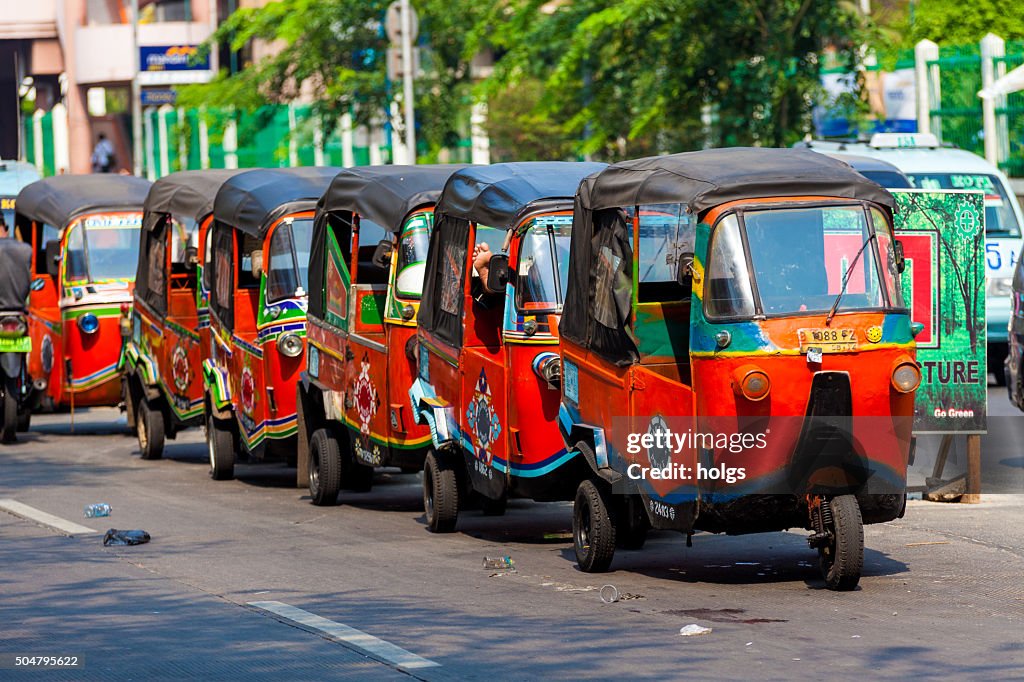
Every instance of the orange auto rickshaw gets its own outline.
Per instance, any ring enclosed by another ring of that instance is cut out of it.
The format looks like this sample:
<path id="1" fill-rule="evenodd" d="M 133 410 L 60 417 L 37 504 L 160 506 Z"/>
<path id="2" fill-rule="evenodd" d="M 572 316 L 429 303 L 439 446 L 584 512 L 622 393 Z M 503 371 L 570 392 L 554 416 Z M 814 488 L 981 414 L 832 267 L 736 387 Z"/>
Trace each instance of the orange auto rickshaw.
<path id="1" fill-rule="evenodd" d="M 576 492 L 573 527 L 576 556 L 583 571 L 606 571 L 617 546 L 639 549 L 649 528 L 736 534 L 807 528 L 828 588 L 848 591 L 858 584 L 863 562 L 863 524 L 888 522 L 903 514 L 915 392 L 921 380 L 909 312 L 901 294 L 902 248 L 893 236 L 893 196 L 840 161 L 803 150 L 736 148 L 685 153 L 616 163 L 582 181 L 576 198 L 567 291 L 561 325 L 562 391 L 558 425 L 567 448 L 583 457 L 590 470 Z"/>

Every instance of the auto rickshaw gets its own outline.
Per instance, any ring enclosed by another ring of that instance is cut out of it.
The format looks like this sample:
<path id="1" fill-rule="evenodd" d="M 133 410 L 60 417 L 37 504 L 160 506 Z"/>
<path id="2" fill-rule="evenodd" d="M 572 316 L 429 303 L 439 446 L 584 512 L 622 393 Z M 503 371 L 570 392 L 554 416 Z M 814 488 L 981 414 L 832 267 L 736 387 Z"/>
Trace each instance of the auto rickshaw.
<path id="1" fill-rule="evenodd" d="M 418 320 L 418 372 L 409 394 L 416 417 L 429 426 L 433 448 L 424 463 L 424 504 L 428 528 L 434 532 L 453 532 L 461 504 L 474 492 L 485 514 L 503 514 L 510 494 L 541 500 L 570 500 L 585 466 L 560 444 L 556 423 L 559 400 L 558 321 L 563 309 L 563 292 L 567 274 L 572 198 L 581 179 L 605 166 L 596 163 L 524 162 L 465 168 L 450 178 L 435 210 L 437 221 L 430 240 L 422 304 Z"/>
<path id="2" fill-rule="evenodd" d="M 129 426 L 136 430 L 142 459 L 156 459 L 162 457 L 165 437 L 174 439 L 178 431 L 204 423 L 201 363 L 209 344 L 208 289 L 202 286 L 203 270 L 200 266 L 213 216 L 213 203 L 220 186 L 240 170 L 210 169 L 174 173 L 156 181 L 150 189 L 144 209 L 130 337 L 125 343 L 124 356 L 123 394 Z"/>
<path id="3" fill-rule="evenodd" d="M 240 173 L 225 181 L 216 194 L 208 266 L 210 277 L 210 344 L 203 365 L 204 402 L 211 477 L 217 480 L 232 479 L 238 450 L 255 459 L 283 458 L 293 466 L 296 461 L 296 384 L 304 361 L 309 256 L 316 203 L 340 168 L 309 167 L 284 169 L 257 169 Z"/>
<path id="4" fill-rule="evenodd" d="M 573 527 L 576 556 L 583 571 L 607 571 L 617 544 L 638 549 L 648 528 L 737 534 L 807 528 L 829 589 L 852 590 L 859 580 L 863 559 L 863 523 L 885 523 L 903 514 L 915 392 L 921 380 L 910 317 L 901 295 L 902 248 L 892 235 L 893 196 L 840 161 L 804 150 L 738 149 L 700 151 L 617 163 L 582 181 L 576 199 L 565 311 L 561 321 L 562 387 L 559 427 L 568 451 L 579 454 L 590 470 L 576 492 Z"/>
<path id="5" fill-rule="evenodd" d="M 336 504 L 340 488 L 366 492 L 371 486 L 374 467 L 397 466 L 406 471 L 419 471 L 432 441 L 428 427 L 416 423 L 408 406 L 408 393 L 415 371 L 415 354 L 411 353 L 435 203 L 450 175 L 465 166 L 457 165 L 358 167 L 340 171 L 318 204 L 312 243 L 307 338 L 307 367 L 298 386 L 299 454 L 297 483 L 308 484 L 312 502 L 318 505 Z"/>
<path id="6" fill-rule="evenodd" d="M 138 177 L 113 175 L 63 175 L 44 179 L 24 187 L 16 201 L 16 236 L 33 247 L 32 266 L 33 278 L 29 304 L 29 327 L 32 345 L 28 368 L 45 409 L 117 405 L 122 398 L 119 365 L 122 348 L 122 328 L 130 312 L 139 245 L 142 208 L 151 183 Z"/>

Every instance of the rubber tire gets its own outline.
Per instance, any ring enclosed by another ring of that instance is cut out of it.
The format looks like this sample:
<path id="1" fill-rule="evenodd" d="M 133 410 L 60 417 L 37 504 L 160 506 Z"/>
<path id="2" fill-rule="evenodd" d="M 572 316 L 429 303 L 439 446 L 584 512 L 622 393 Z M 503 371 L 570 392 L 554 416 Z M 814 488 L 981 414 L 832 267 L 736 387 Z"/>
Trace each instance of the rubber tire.
<path id="1" fill-rule="evenodd" d="M 326 429 L 317 429 L 311 438 L 309 448 L 309 488 L 312 504 L 319 506 L 329 506 L 337 504 L 341 481 L 342 459 L 339 445 L 337 439 Z"/>
<path id="2" fill-rule="evenodd" d="M 136 403 L 134 399 L 130 383 L 131 379 L 125 379 L 122 385 L 122 399 L 125 405 L 126 421 L 129 430 L 133 435 L 137 435 L 138 412 Z"/>
<path id="3" fill-rule="evenodd" d="M 13 443 L 17 441 L 18 411 L 17 380 L 5 377 L 2 401 L 2 424 L 0 424 L 0 440 L 4 443 Z"/>
<path id="4" fill-rule="evenodd" d="M 832 499 L 830 503 L 834 520 L 833 541 L 830 546 L 819 549 L 819 559 L 820 567 L 828 589 L 836 591 L 851 591 L 857 587 L 863 568 L 864 542 L 862 517 L 858 502 L 854 495 L 843 495 Z"/>
<path id="5" fill-rule="evenodd" d="M 231 480 L 234 476 L 235 454 L 235 436 L 229 425 L 209 414 L 207 418 L 206 436 L 210 461 L 210 476 L 215 480 Z"/>
<path id="6" fill-rule="evenodd" d="M 581 482 L 578 488 L 573 509 L 573 531 L 574 547 L 578 565 L 581 570 L 588 573 L 602 573 L 608 570 L 615 553 L 616 541 L 616 524 L 609 510 L 611 506 L 609 496 L 601 491 L 593 481 L 588 479 Z"/>
<path id="7" fill-rule="evenodd" d="M 143 399 L 136 417 L 136 428 L 140 452 L 142 460 L 154 460 L 162 458 L 165 444 L 165 430 L 164 417 L 162 411 L 150 407 L 149 402 Z"/>
<path id="8" fill-rule="evenodd" d="M 17 432 L 29 432 L 31 425 L 31 418 L 32 414 L 31 411 L 27 409 L 20 413 L 19 412 L 17 427 Z"/>
<path id="9" fill-rule="evenodd" d="M 438 457 L 432 450 L 425 459 L 423 482 L 424 508 L 428 530 L 435 533 L 449 533 L 454 531 L 457 523 L 459 507 L 459 489 L 456 471 L 445 456 Z"/>

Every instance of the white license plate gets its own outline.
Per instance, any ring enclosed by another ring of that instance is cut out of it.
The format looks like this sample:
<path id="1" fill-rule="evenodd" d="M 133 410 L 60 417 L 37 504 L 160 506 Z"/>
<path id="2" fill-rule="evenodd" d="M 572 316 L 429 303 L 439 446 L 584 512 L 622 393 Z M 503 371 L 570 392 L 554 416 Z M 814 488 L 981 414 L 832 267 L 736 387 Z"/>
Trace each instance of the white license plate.
<path id="1" fill-rule="evenodd" d="M 835 353 L 857 351 L 858 343 L 855 330 L 848 328 L 803 328 L 798 330 L 801 353 L 807 353 L 809 348 L 813 348 L 822 353 Z"/>

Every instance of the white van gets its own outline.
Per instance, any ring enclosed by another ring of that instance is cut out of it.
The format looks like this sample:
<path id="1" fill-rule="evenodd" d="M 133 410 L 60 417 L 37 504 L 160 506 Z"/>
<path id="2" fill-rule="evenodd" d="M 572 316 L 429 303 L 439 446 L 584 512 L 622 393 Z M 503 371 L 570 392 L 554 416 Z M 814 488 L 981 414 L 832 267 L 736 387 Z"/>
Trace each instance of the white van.
<path id="1" fill-rule="evenodd" d="M 957 189 L 985 191 L 986 257 L 986 293 L 988 356 L 988 368 L 1001 386 L 1005 381 L 1003 363 L 1007 353 L 1008 325 L 1011 306 L 1010 296 L 1013 273 L 1023 245 L 1022 234 L 1024 215 L 1005 175 L 983 158 L 961 149 L 942 146 L 933 134 L 875 133 L 869 141 L 815 140 L 797 145 L 825 153 L 846 153 L 882 159 L 898 167 L 910 180 L 913 186 L 922 189 Z"/>

